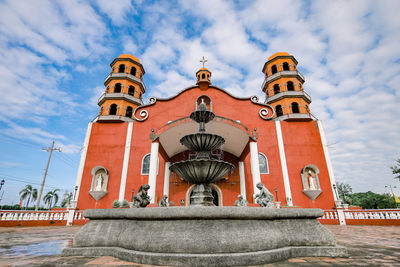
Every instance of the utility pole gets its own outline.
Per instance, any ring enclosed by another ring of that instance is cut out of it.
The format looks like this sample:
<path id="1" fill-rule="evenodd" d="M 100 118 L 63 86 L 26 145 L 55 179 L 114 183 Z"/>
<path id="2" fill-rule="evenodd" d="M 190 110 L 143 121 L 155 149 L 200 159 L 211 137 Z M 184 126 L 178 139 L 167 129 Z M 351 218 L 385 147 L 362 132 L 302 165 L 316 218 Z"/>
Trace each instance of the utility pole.
<path id="1" fill-rule="evenodd" d="M 39 207 L 40 201 L 42 195 L 45 182 L 48 170 L 49 165 L 53 150 L 57 150 L 57 151 L 61 152 L 61 149 L 59 148 L 54 148 L 54 146 L 55 142 L 53 141 L 52 140 L 52 144 L 51 148 L 42 148 L 42 150 L 44 150 L 48 152 L 50 152 L 46 167 L 46 168 L 43 179 L 41 186 L 41 188 L 38 196 L 35 210 L 37 211 Z"/>

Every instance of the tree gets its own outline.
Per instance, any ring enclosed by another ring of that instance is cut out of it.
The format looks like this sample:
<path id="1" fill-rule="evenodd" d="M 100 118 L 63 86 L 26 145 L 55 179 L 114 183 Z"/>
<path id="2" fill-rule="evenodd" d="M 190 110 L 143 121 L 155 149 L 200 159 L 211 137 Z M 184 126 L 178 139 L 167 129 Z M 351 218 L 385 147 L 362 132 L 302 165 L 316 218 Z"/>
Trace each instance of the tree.
<path id="1" fill-rule="evenodd" d="M 68 204 L 69 204 L 72 198 L 72 193 L 68 193 L 67 191 L 63 194 L 63 198 L 60 205 L 62 207 L 66 207 L 67 205 Z"/>
<path id="2" fill-rule="evenodd" d="M 25 208 L 27 208 L 31 199 L 31 197 L 34 202 L 37 198 L 37 189 L 33 188 L 32 185 L 26 185 L 26 187 L 22 190 L 19 193 L 20 197 L 22 201 L 28 198 L 26 204 L 25 203 Z"/>
<path id="3" fill-rule="evenodd" d="M 59 192 L 59 189 L 54 189 L 56 190 L 50 191 L 43 197 L 43 200 L 49 208 L 50 210 L 54 199 L 55 200 L 54 203 L 55 206 L 58 201 L 59 197 L 57 193 L 58 190 Z"/>
<path id="4" fill-rule="evenodd" d="M 340 183 L 337 183 L 337 188 L 339 196 L 343 201 L 344 202 L 350 204 L 350 199 L 349 197 L 352 192 L 352 189 L 350 185 L 348 184 L 342 183 L 338 182 Z"/>
<path id="5" fill-rule="evenodd" d="M 391 167 L 393 174 L 395 174 L 395 176 L 396 174 L 395 179 L 399 179 L 400 182 L 400 158 L 396 160 L 397 164 L 397 167 L 396 165 Z"/>
<path id="6" fill-rule="evenodd" d="M 352 205 L 360 206 L 364 209 L 379 209 L 392 208 L 396 208 L 396 204 L 393 198 L 390 194 L 386 193 L 382 194 L 377 194 L 370 191 L 367 191 L 369 192 L 351 194 L 350 197 Z"/>

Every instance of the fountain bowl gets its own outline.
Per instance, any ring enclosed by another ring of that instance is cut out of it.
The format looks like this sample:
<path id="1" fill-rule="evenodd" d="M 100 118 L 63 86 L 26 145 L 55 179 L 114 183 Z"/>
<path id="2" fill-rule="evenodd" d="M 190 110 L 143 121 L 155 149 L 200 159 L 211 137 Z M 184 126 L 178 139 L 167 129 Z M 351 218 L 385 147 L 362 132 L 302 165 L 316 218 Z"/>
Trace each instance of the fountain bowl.
<path id="1" fill-rule="evenodd" d="M 230 163 L 224 161 L 211 159 L 191 159 L 193 160 L 180 161 L 175 163 L 171 165 L 169 169 L 174 172 L 178 174 L 181 178 L 188 182 L 196 184 L 206 184 L 215 182 L 221 179 L 225 175 L 230 172 L 234 170 L 234 165 Z"/>
<path id="2" fill-rule="evenodd" d="M 223 145 L 225 143 L 225 139 L 222 137 L 218 135 L 207 133 L 196 133 L 194 134 L 186 135 L 180 139 L 181 144 L 185 146 L 190 150 L 199 152 L 200 151 L 211 151 L 216 149 Z"/>
<path id="3" fill-rule="evenodd" d="M 215 114 L 213 112 L 206 110 L 196 110 L 190 114 L 190 118 L 198 123 L 202 122 L 207 123 L 215 118 Z"/>
<path id="4" fill-rule="evenodd" d="M 330 257 L 345 256 L 347 252 L 345 248 L 336 246 L 334 235 L 316 220 L 323 215 L 323 211 L 318 209 L 273 209 L 254 207 L 156 207 L 141 209 L 100 209 L 84 210 L 84 216 L 90 219 L 88 223 L 80 229 L 73 241 L 73 246 L 63 249 L 63 256 L 111 256 L 142 264 L 176 266 L 238 266 L 261 265 L 294 257 L 326 256 Z"/>

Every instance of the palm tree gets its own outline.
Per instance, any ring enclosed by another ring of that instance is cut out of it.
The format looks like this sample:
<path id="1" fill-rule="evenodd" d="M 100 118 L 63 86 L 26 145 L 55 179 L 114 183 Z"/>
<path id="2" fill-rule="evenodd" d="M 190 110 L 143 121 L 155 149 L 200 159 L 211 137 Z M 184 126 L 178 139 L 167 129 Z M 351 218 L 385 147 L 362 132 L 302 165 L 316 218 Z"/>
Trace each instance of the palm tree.
<path id="1" fill-rule="evenodd" d="M 63 198 L 61 202 L 61 207 L 66 207 L 67 204 L 69 204 L 72 198 L 72 193 L 68 193 L 66 190 L 64 194 L 63 193 Z"/>
<path id="2" fill-rule="evenodd" d="M 32 185 L 26 185 L 26 187 L 22 190 L 19 193 L 21 200 L 26 200 L 24 199 L 28 198 L 27 203 L 26 201 L 25 210 L 29 204 L 31 197 L 34 202 L 37 198 L 37 189 L 32 187 Z"/>
<path id="3" fill-rule="evenodd" d="M 50 191 L 43 197 L 43 201 L 46 203 L 49 208 L 50 209 L 51 209 L 53 201 L 53 199 L 55 200 L 54 203 L 55 206 L 58 201 L 59 197 L 57 193 L 56 192 L 60 190 L 58 189 L 54 189 L 56 190 Z"/>

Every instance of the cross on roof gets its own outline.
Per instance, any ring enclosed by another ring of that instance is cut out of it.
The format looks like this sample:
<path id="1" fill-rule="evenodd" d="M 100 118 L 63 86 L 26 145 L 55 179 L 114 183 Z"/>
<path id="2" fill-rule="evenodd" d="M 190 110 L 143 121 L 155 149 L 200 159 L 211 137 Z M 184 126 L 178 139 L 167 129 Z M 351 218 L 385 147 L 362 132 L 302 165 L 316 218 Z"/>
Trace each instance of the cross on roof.
<path id="1" fill-rule="evenodd" d="M 203 56 L 201 60 L 199 61 L 203 64 L 203 68 L 205 68 L 205 62 L 207 62 L 207 61 L 204 56 Z"/>

